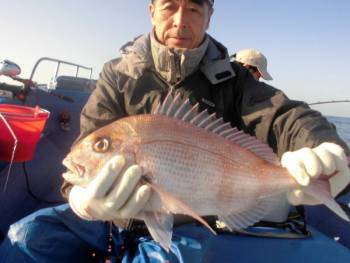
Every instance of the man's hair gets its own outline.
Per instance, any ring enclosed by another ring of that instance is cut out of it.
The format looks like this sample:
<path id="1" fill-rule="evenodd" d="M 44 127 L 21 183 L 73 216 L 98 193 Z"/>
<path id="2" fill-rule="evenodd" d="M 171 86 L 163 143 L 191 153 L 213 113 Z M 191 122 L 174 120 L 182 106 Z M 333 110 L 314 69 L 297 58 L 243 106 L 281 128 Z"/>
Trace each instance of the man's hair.
<path id="1" fill-rule="evenodd" d="M 190 0 L 190 1 L 200 5 L 201 5 L 205 4 L 203 3 L 206 2 L 212 7 L 214 3 L 214 0 Z M 153 3 L 157 0 L 152 0 L 152 4 Z"/>

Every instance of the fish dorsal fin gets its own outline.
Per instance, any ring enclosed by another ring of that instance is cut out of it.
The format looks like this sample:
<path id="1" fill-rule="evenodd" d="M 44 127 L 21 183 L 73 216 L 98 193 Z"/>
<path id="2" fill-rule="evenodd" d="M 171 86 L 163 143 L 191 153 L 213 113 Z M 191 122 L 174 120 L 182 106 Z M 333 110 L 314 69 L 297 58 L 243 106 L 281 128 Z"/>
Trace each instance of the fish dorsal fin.
<path id="1" fill-rule="evenodd" d="M 171 117 L 184 121 L 218 135 L 241 146 L 242 147 L 252 152 L 261 158 L 273 164 L 280 164 L 274 152 L 267 144 L 263 143 L 256 138 L 237 129 L 232 127 L 230 123 L 226 122 L 221 118 L 217 118 L 215 113 L 211 114 L 206 110 L 199 112 L 199 104 L 192 105 L 188 99 L 182 101 L 180 97 L 180 93 L 176 94 L 174 98 L 170 91 L 163 102 L 157 106 L 153 114 L 165 115 Z"/>

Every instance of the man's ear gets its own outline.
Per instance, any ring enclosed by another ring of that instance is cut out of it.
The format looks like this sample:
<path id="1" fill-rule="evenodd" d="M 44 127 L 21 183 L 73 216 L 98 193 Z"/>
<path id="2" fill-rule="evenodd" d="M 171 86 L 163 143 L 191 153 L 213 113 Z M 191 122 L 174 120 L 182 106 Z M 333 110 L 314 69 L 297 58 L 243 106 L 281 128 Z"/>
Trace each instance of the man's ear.
<path id="1" fill-rule="evenodd" d="M 210 8 L 208 11 L 209 15 L 208 13 L 208 19 L 206 27 L 206 29 L 208 29 L 210 24 L 211 18 L 214 11 L 214 8 Z"/>
<path id="2" fill-rule="evenodd" d="M 152 3 L 150 4 L 149 4 L 148 8 L 151 19 L 152 25 L 154 25 L 153 19 L 154 17 L 155 7 Z"/>

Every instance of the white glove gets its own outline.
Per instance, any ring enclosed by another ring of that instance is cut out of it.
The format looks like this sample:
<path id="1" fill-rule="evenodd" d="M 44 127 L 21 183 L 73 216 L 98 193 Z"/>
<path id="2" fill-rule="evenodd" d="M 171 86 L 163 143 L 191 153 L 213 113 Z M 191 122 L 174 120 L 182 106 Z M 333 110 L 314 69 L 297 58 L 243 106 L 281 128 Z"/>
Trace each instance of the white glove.
<path id="1" fill-rule="evenodd" d="M 101 169 L 95 178 L 89 184 L 86 188 L 75 186 L 71 189 L 69 196 L 69 203 L 73 211 L 82 218 L 88 220 L 99 220 L 108 221 L 118 219 L 129 219 L 134 217 L 143 209 L 151 195 L 151 188 L 147 185 L 143 185 L 139 186 L 139 182 L 142 175 L 142 168 L 137 165 L 131 165 L 123 174 L 123 170 L 125 163 L 125 159 L 121 156 L 116 156 L 107 162 Z"/>
<path id="2" fill-rule="evenodd" d="M 281 161 L 281 165 L 286 168 L 301 186 L 307 186 L 310 182 L 310 178 L 317 178 L 321 175 L 329 176 L 331 195 L 335 197 L 349 184 L 350 180 L 350 170 L 349 170 L 347 158 L 342 147 L 336 144 L 326 142 L 312 149 L 310 148 L 303 148 L 294 152 L 287 152 L 282 155 Z M 293 205 L 298 205 L 302 204 L 313 205 L 321 203 L 303 192 L 299 188 L 287 193 L 287 200 Z"/>

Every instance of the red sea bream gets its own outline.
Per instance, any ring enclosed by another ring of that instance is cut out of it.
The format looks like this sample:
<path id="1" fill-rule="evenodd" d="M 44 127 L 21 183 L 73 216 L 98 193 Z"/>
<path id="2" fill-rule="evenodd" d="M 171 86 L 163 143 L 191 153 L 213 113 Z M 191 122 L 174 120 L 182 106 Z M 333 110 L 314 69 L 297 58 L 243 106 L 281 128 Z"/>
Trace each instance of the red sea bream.
<path id="1" fill-rule="evenodd" d="M 244 228 L 260 220 L 274 208 L 276 198 L 281 196 L 281 194 L 299 186 L 286 169 L 282 168 L 271 148 L 251 136 L 247 135 L 205 111 L 198 113 L 198 105 L 193 106 L 187 101 L 181 102 L 179 94 L 174 98 L 169 94 L 153 114 L 136 115 L 120 119 L 94 132 L 76 144 L 63 162 L 70 171 L 64 174 L 64 178 L 71 183 L 84 186 L 95 176 L 102 165 L 113 156 L 123 154 L 129 165 L 136 163 L 142 166 L 147 179 L 143 182 L 152 185 L 153 193 L 144 211 L 136 217 L 144 220 L 152 237 L 168 250 L 171 243 L 173 214 L 185 214 L 193 217 L 209 227 L 199 216 L 215 215 L 231 229 L 239 229 Z M 350 220 L 331 196 L 328 182 L 324 180 L 313 180 L 311 184 L 302 189 L 327 206 L 345 220 Z M 94 145 L 104 144 L 103 152 L 96 152 Z"/>

